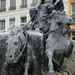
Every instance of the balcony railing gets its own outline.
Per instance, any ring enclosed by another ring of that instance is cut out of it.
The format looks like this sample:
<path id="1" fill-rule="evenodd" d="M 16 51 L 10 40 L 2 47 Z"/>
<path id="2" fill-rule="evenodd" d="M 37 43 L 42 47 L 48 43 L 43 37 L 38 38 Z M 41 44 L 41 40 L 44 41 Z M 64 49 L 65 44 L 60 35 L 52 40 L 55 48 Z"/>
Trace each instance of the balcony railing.
<path id="1" fill-rule="evenodd" d="M 75 23 L 75 15 L 72 15 L 73 22 Z"/>
<path id="2" fill-rule="evenodd" d="M 12 6 L 14 7 L 9 7 L 9 10 L 16 10 L 16 6 Z"/>
<path id="3" fill-rule="evenodd" d="M 6 10 L 6 8 L 2 8 L 1 7 L 0 12 L 5 12 Z"/>
<path id="4" fill-rule="evenodd" d="M 37 1 L 36 3 L 31 3 L 30 6 L 33 7 L 31 6 L 36 6 L 37 5 Z"/>
<path id="5" fill-rule="evenodd" d="M 20 8 L 27 8 L 27 4 L 25 5 L 20 5 Z"/>

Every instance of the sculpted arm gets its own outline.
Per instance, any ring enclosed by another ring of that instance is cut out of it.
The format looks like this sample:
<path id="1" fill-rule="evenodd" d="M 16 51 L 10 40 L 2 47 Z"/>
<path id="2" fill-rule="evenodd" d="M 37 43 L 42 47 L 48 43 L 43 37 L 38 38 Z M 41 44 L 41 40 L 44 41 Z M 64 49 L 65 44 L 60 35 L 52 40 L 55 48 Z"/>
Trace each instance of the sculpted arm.
<path id="1" fill-rule="evenodd" d="M 57 4 L 58 2 L 59 4 L 60 0 L 55 0 L 57 1 L 53 4 L 56 6 Z"/>
<path id="2" fill-rule="evenodd" d="M 35 8 L 38 9 L 42 2 L 42 0 L 39 0 Z"/>

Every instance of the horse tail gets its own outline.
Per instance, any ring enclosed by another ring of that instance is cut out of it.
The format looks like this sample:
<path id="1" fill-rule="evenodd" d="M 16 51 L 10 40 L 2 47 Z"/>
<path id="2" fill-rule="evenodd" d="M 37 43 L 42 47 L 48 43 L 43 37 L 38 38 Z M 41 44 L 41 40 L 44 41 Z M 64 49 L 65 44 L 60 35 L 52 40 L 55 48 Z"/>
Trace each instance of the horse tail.
<path id="1" fill-rule="evenodd" d="M 73 44 L 71 42 L 68 48 L 65 52 L 65 57 L 68 58 L 71 56 L 73 49 Z"/>

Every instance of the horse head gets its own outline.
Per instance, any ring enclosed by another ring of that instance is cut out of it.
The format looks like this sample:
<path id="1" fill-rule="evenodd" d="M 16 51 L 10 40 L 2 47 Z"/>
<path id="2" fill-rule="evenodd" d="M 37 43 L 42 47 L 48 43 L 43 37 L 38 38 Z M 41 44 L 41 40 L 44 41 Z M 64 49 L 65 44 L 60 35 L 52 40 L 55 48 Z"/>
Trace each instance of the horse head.
<path id="1" fill-rule="evenodd" d="M 66 26 L 67 28 L 65 29 L 69 28 L 70 30 L 70 26 L 73 22 L 72 18 L 63 11 L 63 12 L 56 11 L 54 10 L 51 15 L 52 15 L 52 17 L 50 21 L 51 23 L 50 27 L 50 31 L 59 30 L 57 29 L 62 29 L 63 30 Z"/>
<path id="2" fill-rule="evenodd" d="M 59 25 L 62 24 L 71 25 L 73 22 L 72 18 L 67 14 L 63 11 L 62 12 L 54 10 L 52 13 L 52 21 L 54 19 Z"/>
<path id="3" fill-rule="evenodd" d="M 18 59 L 20 55 L 20 53 L 23 51 L 21 50 L 24 45 L 26 44 L 25 39 L 25 37 L 21 29 L 21 31 L 18 30 L 16 33 L 14 30 L 10 32 L 10 35 L 7 41 L 7 50 L 6 57 L 6 61 L 9 63 L 17 62 Z M 16 30 L 17 30 L 17 29 L 16 28 Z"/>
<path id="4" fill-rule="evenodd" d="M 63 11 L 60 15 L 60 17 L 59 21 L 66 25 L 71 25 L 73 22 L 72 18 L 67 14 L 64 12 Z"/>

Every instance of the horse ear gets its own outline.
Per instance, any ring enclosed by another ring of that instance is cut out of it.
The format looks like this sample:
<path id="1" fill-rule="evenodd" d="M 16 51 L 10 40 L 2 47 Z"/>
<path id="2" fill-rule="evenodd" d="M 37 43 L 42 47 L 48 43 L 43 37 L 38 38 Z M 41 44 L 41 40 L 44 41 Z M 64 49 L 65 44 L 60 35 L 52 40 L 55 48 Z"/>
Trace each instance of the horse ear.
<path id="1" fill-rule="evenodd" d="M 19 36 L 18 38 L 20 43 L 22 44 L 22 38 Z"/>
<path id="2" fill-rule="evenodd" d="M 6 47 L 7 46 L 9 41 L 8 42 L 8 38 L 5 43 Z"/>
<path id="3" fill-rule="evenodd" d="M 6 42 L 7 44 L 8 42 L 8 38 Z"/>
<path id="4" fill-rule="evenodd" d="M 59 21 L 59 19 L 57 17 L 55 21 L 56 21 L 57 24 Z"/>

